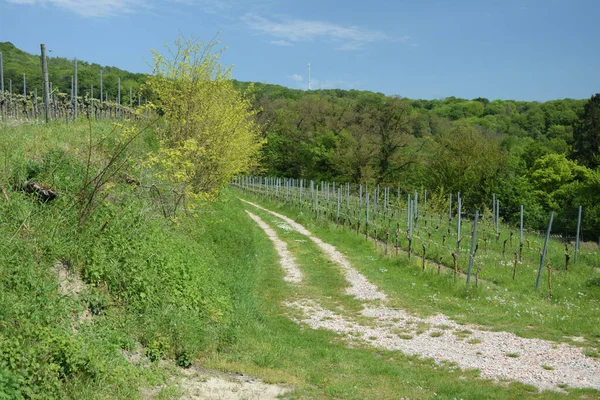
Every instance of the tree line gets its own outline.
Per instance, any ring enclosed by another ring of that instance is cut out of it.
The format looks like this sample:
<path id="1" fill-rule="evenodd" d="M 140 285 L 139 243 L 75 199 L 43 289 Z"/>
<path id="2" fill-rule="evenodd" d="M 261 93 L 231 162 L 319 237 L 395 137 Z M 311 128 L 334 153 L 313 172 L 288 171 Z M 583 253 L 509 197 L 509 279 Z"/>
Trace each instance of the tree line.
<path id="1" fill-rule="evenodd" d="M 600 143 L 600 94 L 588 100 L 555 100 L 542 103 L 510 100 L 462 99 L 453 97 L 437 100 L 417 100 L 358 90 L 330 90 L 300 91 L 274 85 L 258 84 L 252 86 L 238 81 L 238 88 L 253 90 L 265 144 L 262 149 L 262 172 L 268 175 L 399 187 L 409 193 L 416 189 L 427 189 L 432 195 L 432 204 L 439 198 L 440 209 L 448 194 L 460 192 L 466 209 L 490 209 L 493 193 L 501 200 L 500 217 L 509 222 L 518 222 L 520 215 L 520 206 L 524 205 L 527 225 L 535 229 L 544 229 L 550 211 L 556 211 L 555 233 L 574 237 L 579 204 L 584 208 L 584 235 L 590 240 L 597 240 L 600 233 L 600 160 L 598 156 Z"/>

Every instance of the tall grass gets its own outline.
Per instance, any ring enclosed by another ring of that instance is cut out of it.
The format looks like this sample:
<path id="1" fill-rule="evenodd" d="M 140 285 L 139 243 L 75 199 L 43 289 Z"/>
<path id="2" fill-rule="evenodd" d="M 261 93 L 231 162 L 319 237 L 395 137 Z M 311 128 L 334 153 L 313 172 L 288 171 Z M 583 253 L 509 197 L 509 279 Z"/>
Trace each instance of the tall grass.
<path id="1" fill-rule="evenodd" d="M 71 126 L 27 124 L 1 127 L 0 146 L 1 185 L 5 192 L 0 199 L 0 398 L 134 398 L 139 396 L 139 387 L 161 381 L 165 375 L 160 368 L 141 369 L 127 362 L 125 355 L 138 351 L 152 361 L 167 359 L 180 366 L 188 366 L 205 352 L 215 351 L 234 341 L 233 294 L 225 285 L 224 266 L 230 263 L 243 266 L 248 257 L 234 251 L 244 238 L 239 229 L 246 220 L 241 212 L 226 219 L 226 208 L 220 203 L 202 205 L 197 212 L 178 221 L 164 218 L 150 188 L 160 184 L 144 166 L 145 154 L 155 146 L 153 131 L 144 131 L 119 158 L 123 166 L 98 185 L 92 209 L 83 225 L 79 216 L 87 180 L 106 167 L 122 142 L 123 129 L 108 122 L 96 122 L 91 125 L 80 123 Z M 60 294 L 57 271 L 63 267 L 86 284 L 82 293 Z M 22 186 L 30 180 L 49 185 L 59 196 L 47 203 L 25 192 Z M 86 313 L 92 317 L 79 320 Z"/>

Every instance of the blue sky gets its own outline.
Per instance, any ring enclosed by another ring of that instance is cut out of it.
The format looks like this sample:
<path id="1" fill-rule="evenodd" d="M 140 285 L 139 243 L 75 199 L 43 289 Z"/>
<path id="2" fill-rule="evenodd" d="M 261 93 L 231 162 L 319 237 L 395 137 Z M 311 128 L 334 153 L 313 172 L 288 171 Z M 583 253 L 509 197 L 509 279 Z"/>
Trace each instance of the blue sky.
<path id="1" fill-rule="evenodd" d="M 405 97 L 431 99 L 449 97 L 532 100 L 542 101 L 560 98 L 588 98 L 600 90 L 600 0 L 474 0 L 369 1 L 213 0 L 0 0 L 0 41 L 10 41 L 23 50 L 38 54 L 40 43 L 46 43 L 53 55 L 112 65 L 135 72 L 149 72 L 150 49 L 164 50 L 164 43 L 174 41 L 179 33 L 210 41 L 219 31 L 221 43 L 227 48 L 222 58 L 222 64 L 233 65 L 233 77 L 240 80 L 265 82 L 303 89 L 308 87 L 307 64 L 311 63 L 311 88 L 335 88 L 369 90 Z"/>

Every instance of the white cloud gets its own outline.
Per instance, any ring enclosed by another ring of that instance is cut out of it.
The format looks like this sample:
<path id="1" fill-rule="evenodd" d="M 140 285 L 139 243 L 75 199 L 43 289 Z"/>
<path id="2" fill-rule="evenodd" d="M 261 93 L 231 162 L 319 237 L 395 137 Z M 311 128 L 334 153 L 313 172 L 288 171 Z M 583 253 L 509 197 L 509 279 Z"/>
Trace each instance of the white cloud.
<path id="1" fill-rule="evenodd" d="M 338 44 L 338 49 L 343 50 L 354 50 L 359 49 L 370 43 L 381 41 L 400 42 L 405 42 L 409 40 L 407 36 L 396 38 L 390 36 L 382 32 L 363 28 L 355 26 L 345 26 L 324 21 L 290 19 L 277 21 L 268 19 L 253 13 L 249 13 L 242 17 L 242 20 L 247 23 L 250 28 L 260 33 L 275 37 L 282 41 L 291 42 L 311 41 L 319 39 L 324 39 Z"/>
<path id="2" fill-rule="evenodd" d="M 189 6 L 197 6 L 202 8 L 204 12 L 211 13 L 218 13 L 223 11 L 228 10 L 233 6 L 232 1 L 215 0 L 168 0 L 169 2 L 181 4 Z"/>
<path id="3" fill-rule="evenodd" d="M 299 82 L 303 81 L 304 77 L 298 74 L 294 74 L 290 76 L 291 79 L 297 82 Z"/>
<path id="4" fill-rule="evenodd" d="M 271 44 L 279 46 L 291 46 L 293 45 L 289 42 L 285 40 L 281 40 L 282 39 L 278 40 L 274 40 L 270 41 Z"/>
<path id="5" fill-rule="evenodd" d="M 9 3 L 36 6 L 52 6 L 68 10 L 85 17 L 102 17 L 115 16 L 129 13 L 133 13 L 145 6 L 145 0 L 96 0 L 92 1 L 76 0 L 7 0 Z"/>

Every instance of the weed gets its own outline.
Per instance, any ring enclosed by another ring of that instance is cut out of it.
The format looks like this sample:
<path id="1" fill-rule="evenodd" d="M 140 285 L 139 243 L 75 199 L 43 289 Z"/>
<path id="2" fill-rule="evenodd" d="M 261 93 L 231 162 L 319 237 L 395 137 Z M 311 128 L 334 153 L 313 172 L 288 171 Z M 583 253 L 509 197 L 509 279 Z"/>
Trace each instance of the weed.
<path id="1" fill-rule="evenodd" d="M 600 358 L 600 353 L 595 349 L 585 349 L 581 352 L 585 355 L 589 357 L 596 358 Z"/>

